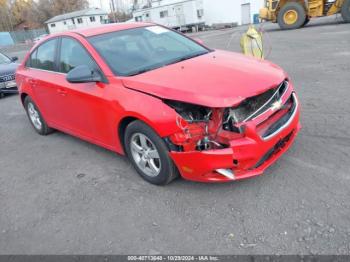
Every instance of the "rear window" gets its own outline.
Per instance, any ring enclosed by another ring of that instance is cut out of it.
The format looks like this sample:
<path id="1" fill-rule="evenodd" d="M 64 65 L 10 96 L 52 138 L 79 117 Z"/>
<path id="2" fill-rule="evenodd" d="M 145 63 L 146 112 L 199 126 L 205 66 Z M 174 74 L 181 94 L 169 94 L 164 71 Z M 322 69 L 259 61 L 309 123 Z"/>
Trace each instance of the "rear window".
<path id="1" fill-rule="evenodd" d="M 29 59 L 26 63 L 26 65 L 32 68 L 35 68 L 50 71 L 55 71 L 55 58 L 57 42 L 57 39 L 53 39 L 46 42 L 45 42 L 36 49 L 31 55 Z"/>

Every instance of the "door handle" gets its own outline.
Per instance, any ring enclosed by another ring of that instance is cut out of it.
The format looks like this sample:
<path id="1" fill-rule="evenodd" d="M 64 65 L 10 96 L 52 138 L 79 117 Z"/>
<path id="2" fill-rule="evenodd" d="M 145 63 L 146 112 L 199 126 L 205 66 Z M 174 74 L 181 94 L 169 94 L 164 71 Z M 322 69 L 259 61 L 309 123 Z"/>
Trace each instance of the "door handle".
<path id="1" fill-rule="evenodd" d="M 66 96 L 67 95 L 67 91 L 66 90 L 62 88 L 58 88 L 57 91 L 57 93 L 61 95 L 62 96 Z"/>

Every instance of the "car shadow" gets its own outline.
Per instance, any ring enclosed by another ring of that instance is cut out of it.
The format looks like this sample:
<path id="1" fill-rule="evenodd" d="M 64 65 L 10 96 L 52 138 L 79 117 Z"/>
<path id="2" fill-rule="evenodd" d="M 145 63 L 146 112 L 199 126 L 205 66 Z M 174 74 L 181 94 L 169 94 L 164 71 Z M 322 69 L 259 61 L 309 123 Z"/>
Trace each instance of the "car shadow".
<path id="1" fill-rule="evenodd" d="M 155 189 L 156 190 L 161 187 L 150 184 L 142 179 L 138 174 L 127 157 L 117 153 L 71 135 L 60 131 L 57 131 L 50 135 L 56 139 L 63 140 L 67 143 L 71 144 L 72 148 L 76 148 L 73 151 L 74 154 L 79 154 L 79 146 L 81 150 L 91 150 L 92 154 L 97 154 L 103 158 L 108 158 L 108 161 L 115 161 L 111 163 L 111 169 L 118 169 L 118 174 L 131 182 L 129 183 L 136 183 L 140 186 L 148 187 L 151 190 Z M 213 193 L 221 192 L 220 195 L 224 192 L 233 192 L 233 190 L 241 190 L 242 188 L 259 187 L 263 184 L 270 183 L 269 181 L 277 176 L 280 170 L 278 166 L 273 165 L 262 175 L 246 179 L 222 183 L 210 183 L 198 182 L 186 180 L 180 177 L 164 187 L 163 188 L 171 191 L 174 190 L 176 191 L 180 189 L 184 193 L 187 189 L 190 192 L 201 192 L 210 191 Z M 103 163 L 104 166 L 107 163 Z"/>

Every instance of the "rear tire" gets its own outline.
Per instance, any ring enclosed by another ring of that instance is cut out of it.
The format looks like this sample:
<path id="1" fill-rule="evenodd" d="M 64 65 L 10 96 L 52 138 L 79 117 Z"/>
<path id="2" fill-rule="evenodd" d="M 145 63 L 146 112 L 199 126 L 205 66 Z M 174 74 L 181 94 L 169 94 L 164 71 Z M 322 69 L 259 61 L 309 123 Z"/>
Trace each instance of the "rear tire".
<path id="1" fill-rule="evenodd" d="M 343 19 L 346 23 L 350 23 L 350 0 L 345 0 L 341 9 L 341 14 Z"/>
<path id="2" fill-rule="evenodd" d="M 164 141 L 146 124 L 140 121 L 135 121 L 127 126 L 124 137 L 124 148 L 129 159 L 140 176 L 148 182 L 155 185 L 164 185 L 168 184 L 173 180 L 178 177 L 178 170 L 169 156 L 168 149 Z"/>
<path id="3" fill-rule="evenodd" d="M 281 29 L 285 30 L 292 29 L 296 29 L 302 27 L 307 18 L 305 9 L 302 5 L 296 2 L 291 2 L 284 5 L 279 12 L 277 20 L 279 25 Z"/>
<path id="4" fill-rule="evenodd" d="M 47 124 L 43 117 L 38 108 L 33 101 L 29 96 L 27 96 L 24 101 L 24 106 L 31 124 L 34 128 L 37 133 L 44 136 L 49 134 L 53 132 L 53 128 L 52 130 Z"/>

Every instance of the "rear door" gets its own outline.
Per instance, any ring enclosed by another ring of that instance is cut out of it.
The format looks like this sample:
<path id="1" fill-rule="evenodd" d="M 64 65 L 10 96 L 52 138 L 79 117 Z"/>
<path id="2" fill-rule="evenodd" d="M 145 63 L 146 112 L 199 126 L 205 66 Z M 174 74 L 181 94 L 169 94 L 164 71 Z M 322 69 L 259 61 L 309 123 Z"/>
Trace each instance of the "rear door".
<path id="1" fill-rule="evenodd" d="M 57 71 L 56 59 L 58 43 L 58 39 L 54 38 L 43 43 L 32 52 L 30 57 L 26 64 L 26 68 L 25 72 L 27 81 L 33 92 L 35 102 L 39 108 L 48 124 L 56 127 L 62 125 L 58 116 L 60 110 L 60 106 L 57 102 L 57 83 L 59 80 L 59 75 Z"/>

